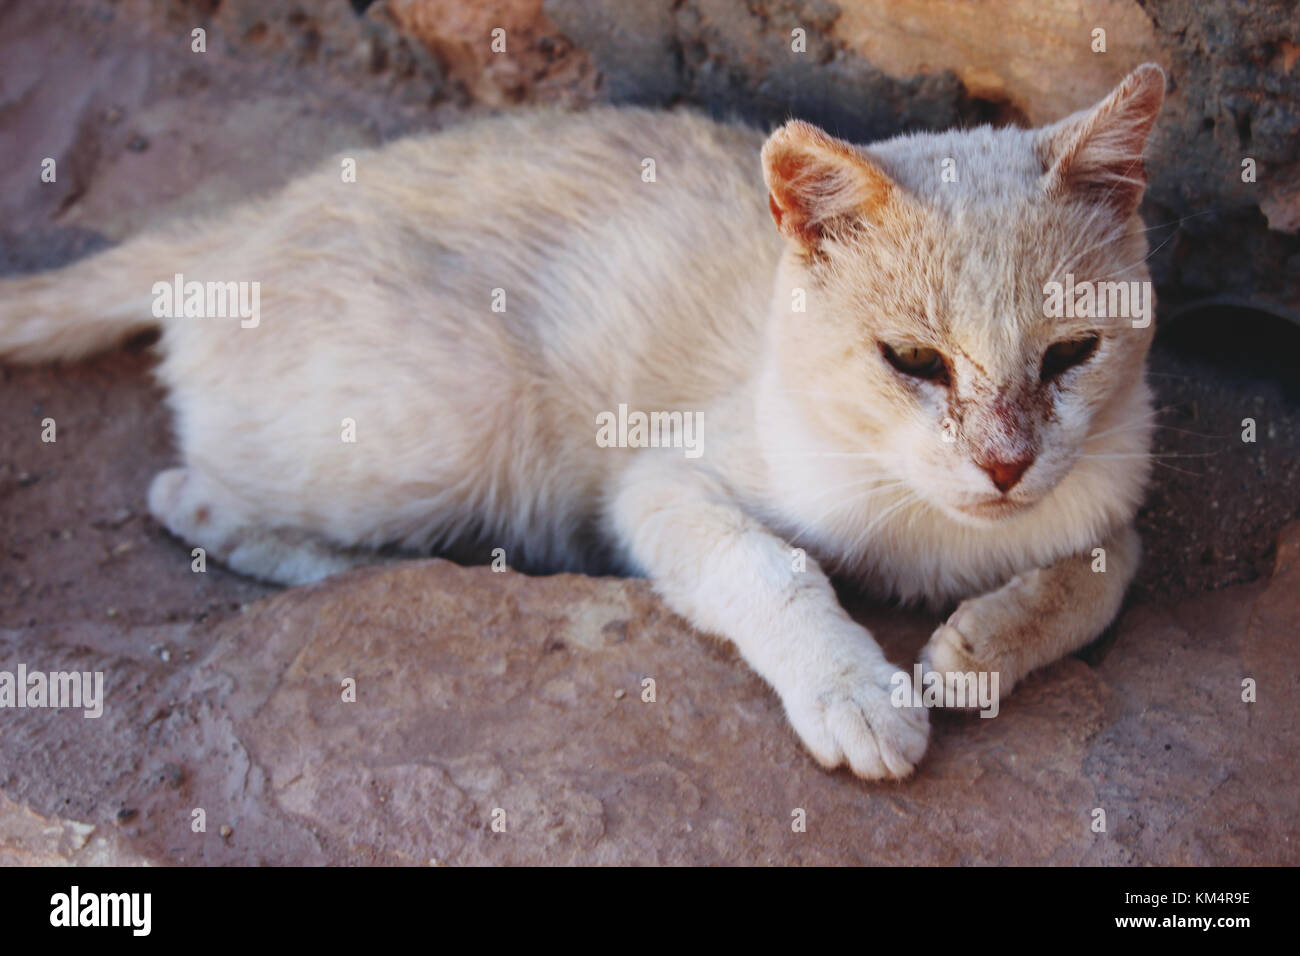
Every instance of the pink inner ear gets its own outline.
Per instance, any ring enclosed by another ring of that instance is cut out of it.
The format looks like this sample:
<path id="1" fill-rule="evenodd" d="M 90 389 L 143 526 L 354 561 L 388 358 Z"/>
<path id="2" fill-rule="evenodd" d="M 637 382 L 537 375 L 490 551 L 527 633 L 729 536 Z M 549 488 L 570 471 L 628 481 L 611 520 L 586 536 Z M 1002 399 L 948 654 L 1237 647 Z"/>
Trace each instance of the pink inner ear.
<path id="1" fill-rule="evenodd" d="M 812 223 L 815 217 L 812 206 L 816 201 L 821 182 L 829 172 L 809 157 L 786 151 L 779 154 L 771 160 L 769 203 L 776 224 L 787 237 L 809 242 L 817 238 L 819 231 Z"/>
<path id="2" fill-rule="evenodd" d="M 1163 99 L 1163 73 L 1145 69 L 1134 73 L 1110 96 L 1090 112 L 1056 131 L 1048 145 L 1049 170 L 1047 187 L 1050 195 L 1061 197 L 1071 196 L 1111 206 L 1123 215 L 1131 214 L 1140 202 L 1147 180 L 1142 157 L 1147 139 Z"/>
<path id="3" fill-rule="evenodd" d="M 783 212 L 776 200 L 775 196 L 769 192 L 769 205 L 771 213 L 776 224 L 779 230 L 781 225 L 783 216 Z"/>
<path id="4" fill-rule="evenodd" d="M 780 231 L 788 238 L 809 245 L 815 244 L 823 235 L 823 225 L 840 216 L 878 211 L 891 195 L 892 182 L 865 157 L 850 145 L 820 134 L 820 138 L 809 141 L 801 139 L 769 149 L 766 159 L 770 209 Z"/>

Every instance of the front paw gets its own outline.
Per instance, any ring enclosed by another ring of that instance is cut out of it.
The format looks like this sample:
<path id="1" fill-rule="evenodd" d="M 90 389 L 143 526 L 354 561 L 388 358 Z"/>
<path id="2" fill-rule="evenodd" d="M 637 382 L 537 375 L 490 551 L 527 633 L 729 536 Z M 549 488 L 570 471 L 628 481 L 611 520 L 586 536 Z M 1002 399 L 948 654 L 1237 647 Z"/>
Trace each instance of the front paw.
<path id="1" fill-rule="evenodd" d="M 894 698 L 912 700 L 910 677 L 882 660 L 865 659 L 845 663 L 832 673 L 782 696 L 790 722 L 810 752 L 820 764 L 830 770 L 847 763 L 855 775 L 865 779 L 901 779 L 910 775 L 926 750 L 929 730 L 928 712 L 923 708 L 894 705 Z M 894 692 L 900 679 L 907 682 L 906 695 Z"/>
<path id="2" fill-rule="evenodd" d="M 991 594 L 962 602 L 946 622 L 937 628 L 920 654 L 923 673 L 997 675 L 997 692 L 999 699 L 1005 698 L 1011 691 L 1019 675 L 1007 647 L 1015 644 L 1015 632 L 1023 625 L 1013 606 Z M 974 709 L 982 705 L 972 700 L 966 707 Z"/>

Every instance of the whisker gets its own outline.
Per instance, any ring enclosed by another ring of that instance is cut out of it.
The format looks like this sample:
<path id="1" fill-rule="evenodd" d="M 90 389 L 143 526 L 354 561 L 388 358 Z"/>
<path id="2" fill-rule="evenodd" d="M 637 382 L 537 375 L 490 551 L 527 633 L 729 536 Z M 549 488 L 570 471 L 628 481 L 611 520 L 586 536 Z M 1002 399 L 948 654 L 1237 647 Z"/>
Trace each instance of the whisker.
<path id="1" fill-rule="evenodd" d="M 1072 242 L 1067 252 L 1058 265 L 1050 274 L 1054 276 L 1072 268 L 1086 255 L 1094 250 L 1116 242 L 1129 235 L 1128 230 L 1122 225 L 1107 233 L 1104 239 L 1076 253 L 1073 251 L 1079 243 L 1078 237 Z M 1080 236 L 1087 234 L 1081 231 Z"/>
<path id="2" fill-rule="evenodd" d="M 868 497 L 876 489 L 869 489 L 863 495 L 855 496 L 843 501 L 837 501 L 828 509 L 800 526 L 793 535 L 789 536 L 788 541 L 791 545 L 797 546 L 807 533 L 813 530 L 830 514 L 842 505 L 855 501 L 860 497 Z"/>
<path id="3" fill-rule="evenodd" d="M 1098 439 L 1118 433 L 1149 427 L 1157 427 L 1154 422 L 1154 414 L 1140 418 L 1127 420 L 1108 429 L 1088 435 L 1085 440 L 1085 444 L 1090 443 Z"/>
<path id="4" fill-rule="evenodd" d="M 1179 468 L 1158 460 L 1153 462 L 1153 464 L 1187 475 L 1194 477 L 1203 477 L 1203 473 L 1198 473 Z"/>
<path id="5" fill-rule="evenodd" d="M 1142 235 L 1162 228 L 1177 227 L 1192 219 L 1224 211 L 1219 209 L 1213 209 L 1192 214 L 1173 220 L 1145 227 L 1138 232 Z M 1077 264 L 1078 260 L 1092 250 L 1121 240 L 1131 234 L 1127 229 L 1122 226 L 1111 231 L 1106 238 L 1078 255 L 1071 261 L 1071 265 Z M 1057 274 L 1057 270 L 1053 270 L 1053 275 Z"/>
<path id="6" fill-rule="evenodd" d="M 1127 454 L 1085 454 L 1078 456 L 1079 458 L 1098 459 L 1116 459 L 1139 458 L 1159 459 L 1168 458 L 1188 458 L 1213 457 L 1222 453 L 1217 452 L 1191 453 L 1154 453 L 1145 454 L 1141 453 Z"/>
<path id="7" fill-rule="evenodd" d="M 857 503 L 864 500 L 880 492 L 893 490 L 896 486 L 904 484 L 901 480 L 884 485 L 875 485 L 862 493 L 834 503 L 830 507 L 813 519 L 801 525 L 797 532 L 789 538 L 789 544 L 798 544 L 799 539 L 813 529 L 838 508 Z M 839 489 L 831 489 L 818 495 L 814 501 L 824 497 L 828 494 Z"/>
<path id="8" fill-rule="evenodd" d="M 1155 428 L 1164 431 L 1173 431 L 1177 433 L 1189 435 L 1197 437 L 1221 440 L 1228 438 L 1228 435 L 1219 435 L 1194 431 L 1167 425 L 1156 425 Z"/>
<path id="9" fill-rule="evenodd" d="M 772 458 L 842 458 L 865 459 L 897 459 L 904 456 L 897 453 L 842 452 L 781 452 L 777 453 L 769 453 L 767 457 Z"/>
<path id="10" fill-rule="evenodd" d="M 921 501 L 920 497 L 907 490 L 899 500 L 885 509 L 873 518 L 870 522 L 855 538 L 852 545 L 846 550 L 846 554 L 856 554 L 868 545 L 870 536 L 892 515 L 905 506 L 911 506 Z"/>
<path id="11" fill-rule="evenodd" d="M 1062 270 L 1067 271 L 1075 266 L 1088 253 L 1128 237 L 1131 233 L 1122 226 L 1110 233 L 1102 240 L 1074 255 L 1066 261 L 1077 244 L 1077 240 L 1072 243 L 1066 254 L 1054 269 L 1049 274 L 1053 276 L 1059 275 Z M 1144 234 L 1160 229 L 1173 227 L 1174 231 L 1141 261 L 1146 261 L 1177 234 L 1177 228 L 1193 219 L 1226 211 L 1225 209 L 1210 209 L 1191 214 L 1172 220 L 1145 227 L 1139 233 Z"/>
<path id="12" fill-rule="evenodd" d="M 1089 436 L 1085 441 L 1085 445 L 1091 444 L 1096 440 L 1115 434 L 1147 427 L 1151 428 L 1153 432 L 1172 432 L 1205 439 L 1224 440 L 1230 436 L 1201 432 L 1180 428 L 1176 426 L 1154 423 L 1148 419 L 1128 422 Z"/>
<path id="13" fill-rule="evenodd" d="M 1121 431 L 1145 426 L 1153 422 L 1156 417 L 1166 411 L 1177 408 L 1178 404 L 1176 403 L 1151 409 L 1144 415 L 1125 420 L 1119 424 L 1108 429 L 1089 435 L 1085 441 L 1090 441 Z M 1156 424 L 1154 428 L 1170 428 L 1173 426 L 1165 426 Z"/>
<path id="14" fill-rule="evenodd" d="M 897 453 L 881 453 L 837 452 L 823 452 L 820 456 L 830 458 L 884 458 L 895 459 L 904 457 Z"/>
<path id="15" fill-rule="evenodd" d="M 1115 276 L 1126 272 L 1147 261 L 1158 252 L 1175 237 L 1178 233 L 1173 233 L 1157 246 L 1148 252 L 1146 256 L 1136 262 L 1132 263 L 1094 281 L 1097 282 L 1105 281 Z"/>

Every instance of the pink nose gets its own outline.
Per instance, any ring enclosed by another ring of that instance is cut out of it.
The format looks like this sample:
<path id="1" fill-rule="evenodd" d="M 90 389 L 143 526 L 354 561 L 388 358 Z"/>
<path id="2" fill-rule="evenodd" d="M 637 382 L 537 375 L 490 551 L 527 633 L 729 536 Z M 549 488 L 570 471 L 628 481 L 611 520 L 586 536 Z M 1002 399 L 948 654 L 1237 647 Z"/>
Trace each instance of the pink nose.
<path id="1" fill-rule="evenodd" d="M 995 461 L 979 463 L 981 467 L 988 473 L 997 489 L 1003 493 L 1010 491 L 1021 479 L 1023 475 L 1034 462 L 1034 456 L 1029 456 L 1011 461 Z"/>

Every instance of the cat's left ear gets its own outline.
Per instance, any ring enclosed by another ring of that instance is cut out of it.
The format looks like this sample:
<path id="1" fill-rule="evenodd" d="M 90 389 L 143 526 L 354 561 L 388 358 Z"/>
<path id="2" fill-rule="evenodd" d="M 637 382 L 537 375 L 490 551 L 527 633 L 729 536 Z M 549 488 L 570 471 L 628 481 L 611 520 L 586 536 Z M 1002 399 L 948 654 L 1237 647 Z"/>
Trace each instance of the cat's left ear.
<path id="1" fill-rule="evenodd" d="M 1146 142 L 1163 101 L 1166 77 L 1158 65 L 1148 62 L 1134 70 L 1101 102 L 1040 131 L 1038 145 L 1045 167 L 1044 188 L 1052 198 L 1079 198 L 1108 206 L 1124 219 L 1134 213 L 1141 201 L 1147 181 L 1143 158 Z"/>

